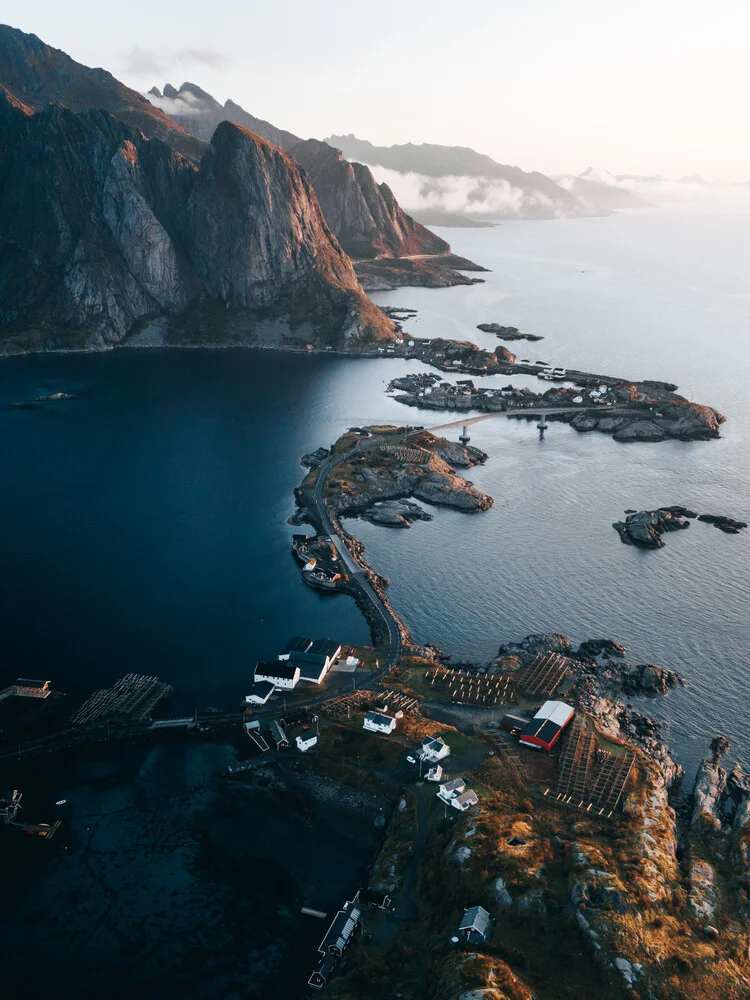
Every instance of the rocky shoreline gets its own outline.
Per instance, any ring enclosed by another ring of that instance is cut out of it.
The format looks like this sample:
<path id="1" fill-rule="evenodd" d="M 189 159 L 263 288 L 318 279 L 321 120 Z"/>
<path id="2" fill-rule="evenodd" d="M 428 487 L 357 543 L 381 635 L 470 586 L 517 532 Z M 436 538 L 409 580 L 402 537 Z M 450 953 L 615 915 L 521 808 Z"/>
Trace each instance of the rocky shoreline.
<path id="1" fill-rule="evenodd" d="M 415 287 L 440 288 L 481 283 L 485 279 L 466 276 L 465 272 L 486 272 L 490 270 L 456 254 L 430 256 L 382 257 L 382 258 L 354 261 L 355 272 L 365 292 L 393 290 L 397 288 L 410 286 Z"/>

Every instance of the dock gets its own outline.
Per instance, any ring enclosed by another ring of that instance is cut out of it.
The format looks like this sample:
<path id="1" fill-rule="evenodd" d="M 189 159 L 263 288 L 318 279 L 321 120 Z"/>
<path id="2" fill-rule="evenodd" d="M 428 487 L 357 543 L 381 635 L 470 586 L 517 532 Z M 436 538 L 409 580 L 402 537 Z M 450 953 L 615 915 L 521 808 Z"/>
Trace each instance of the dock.
<path id="1" fill-rule="evenodd" d="M 15 682 L 4 689 L 0 693 L 0 701 L 4 700 L 10 697 L 18 697 L 44 700 L 52 694 L 51 681 L 34 680 L 25 678 L 18 678 Z"/>

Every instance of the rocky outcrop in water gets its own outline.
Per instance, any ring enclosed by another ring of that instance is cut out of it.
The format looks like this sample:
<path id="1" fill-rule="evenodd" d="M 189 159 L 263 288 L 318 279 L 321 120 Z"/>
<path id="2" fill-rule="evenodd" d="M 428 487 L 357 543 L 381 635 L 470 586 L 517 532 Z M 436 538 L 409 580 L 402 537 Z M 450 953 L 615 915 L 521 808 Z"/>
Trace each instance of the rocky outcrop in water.
<path id="1" fill-rule="evenodd" d="M 414 521 L 421 520 L 433 520 L 433 516 L 428 513 L 418 504 L 405 500 L 381 501 L 363 512 L 362 517 L 372 523 L 390 527 L 409 528 Z"/>
<path id="2" fill-rule="evenodd" d="M 659 548 L 665 545 L 662 537 L 662 533 L 688 528 L 691 523 L 687 520 L 682 520 L 676 515 L 662 509 L 654 511 L 642 511 L 629 514 L 624 522 L 614 522 L 613 526 L 620 536 L 623 543 L 642 548 Z"/>
<path id="3" fill-rule="evenodd" d="M 56 105 L 34 114 L 6 92 L 0 92 L 0 280 L 0 352 L 113 346 L 150 325 L 160 325 L 163 340 L 173 343 L 254 343 L 262 333 L 273 343 L 296 343 L 345 348 L 394 335 L 393 324 L 363 295 L 350 262 L 326 226 L 308 181 L 290 157 L 247 131 L 229 123 L 220 126 L 198 165 L 159 139 L 148 139 L 122 120 L 102 111 L 71 112 Z"/>
<path id="4" fill-rule="evenodd" d="M 511 341 L 525 340 L 532 341 L 539 341 L 545 338 L 541 337 L 543 336 L 521 333 L 517 328 L 509 326 L 505 326 L 495 323 L 484 323 L 476 325 L 481 332 L 493 333 L 500 339 Z"/>
<path id="5" fill-rule="evenodd" d="M 737 534 L 743 529 L 748 527 L 747 522 L 738 521 L 723 515 L 716 515 L 702 514 L 697 517 L 699 521 L 712 524 L 724 533 Z"/>

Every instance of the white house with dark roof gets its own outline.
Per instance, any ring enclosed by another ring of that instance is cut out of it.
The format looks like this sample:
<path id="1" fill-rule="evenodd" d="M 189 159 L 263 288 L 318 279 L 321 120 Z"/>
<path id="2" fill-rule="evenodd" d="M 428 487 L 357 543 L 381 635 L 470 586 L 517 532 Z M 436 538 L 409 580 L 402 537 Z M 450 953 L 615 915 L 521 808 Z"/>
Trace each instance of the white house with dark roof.
<path id="1" fill-rule="evenodd" d="M 365 715 L 363 722 L 363 728 L 369 731 L 389 734 L 393 732 L 397 725 L 397 719 L 371 711 L 368 711 Z"/>
<path id="2" fill-rule="evenodd" d="M 450 801 L 451 806 L 462 812 L 473 806 L 478 805 L 479 801 L 477 794 L 473 789 L 467 789 L 461 794 L 453 797 Z"/>
<path id="3" fill-rule="evenodd" d="M 452 804 L 452 800 L 456 797 L 464 793 L 466 786 L 464 778 L 454 778 L 445 783 L 441 783 L 438 790 L 438 798 L 449 804 Z"/>
<path id="4" fill-rule="evenodd" d="M 246 696 L 245 700 L 247 704 L 263 705 L 267 702 L 275 690 L 275 685 L 270 681 L 264 680 L 254 684 L 249 695 Z"/>
<path id="5" fill-rule="evenodd" d="M 459 927 L 459 935 L 471 943 L 480 943 L 488 940 L 492 931 L 492 924 L 490 914 L 481 906 L 477 905 L 466 909 Z"/>
<path id="6" fill-rule="evenodd" d="M 423 739 L 421 752 L 425 759 L 431 762 L 436 762 L 450 755 L 450 746 L 440 737 L 428 736 Z"/>
<path id="7" fill-rule="evenodd" d="M 318 743 L 318 736 L 314 733 L 302 733 L 296 737 L 296 743 L 297 749 L 301 752 L 306 752 Z"/>
<path id="8" fill-rule="evenodd" d="M 256 685 L 262 682 L 269 682 L 278 690 L 293 690 L 300 679 L 300 667 L 279 661 L 271 662 L 257 662 L 254 677 Z"/>
<path id="9" fill-rule="evenodd" d="M 314 639 L 304 636 L 296 636 L 289 640 L 278 656 L 278 660 L 300 668 L 300 679 L 314 683 L 321 683 L 330 668 L 341 652 L 341 645 L 331 639 Z"/>

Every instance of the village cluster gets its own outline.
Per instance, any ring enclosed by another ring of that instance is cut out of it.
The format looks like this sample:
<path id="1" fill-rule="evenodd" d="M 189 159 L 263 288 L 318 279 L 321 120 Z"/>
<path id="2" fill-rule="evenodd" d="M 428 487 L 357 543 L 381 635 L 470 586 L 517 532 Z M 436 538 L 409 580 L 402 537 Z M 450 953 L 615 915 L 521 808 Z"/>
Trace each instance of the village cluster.
<path id="1" fill-rule="evenodd" d="M 502 411 L 524 405 L 581 404 L 614 405 L 618 400 L 617 392 L 604 383 L 584 389 L 569 380 L 565 369 L 544 368 L 537 373 L 537 378 L 543 381 L 561 382 L 561 385 L 551 388 L 541 395 L 526 387 L 521 387 L 510 384 L 495 388 L 478 388 L 472 379 L 459 379 L 454 382 L 447 381 L 435 373 L 420 373 L 403 376 L 392 381 L 388 390 L 403 390 L 428 405 L 438 408 L 455 408 L 480 403 L 484 409 L 496 409 Z"/>

